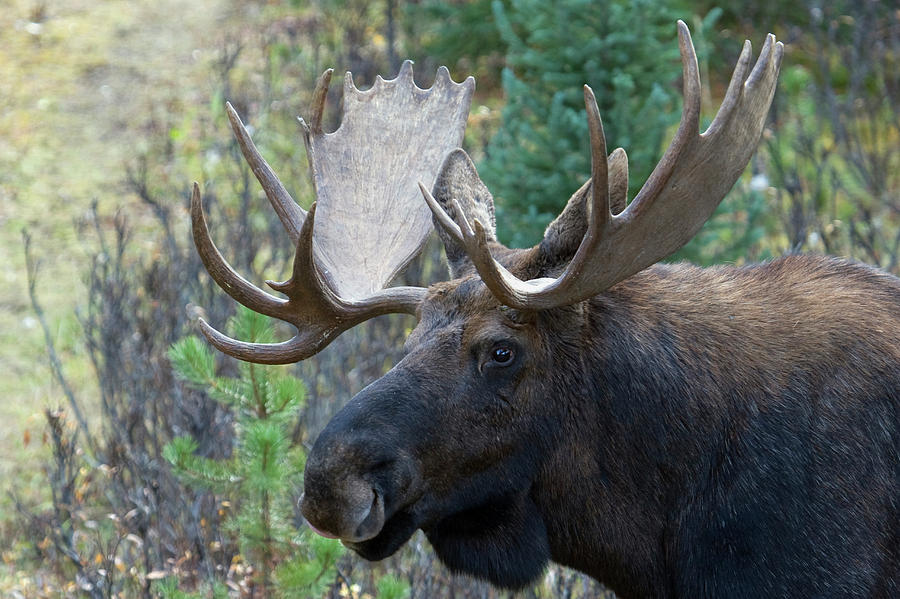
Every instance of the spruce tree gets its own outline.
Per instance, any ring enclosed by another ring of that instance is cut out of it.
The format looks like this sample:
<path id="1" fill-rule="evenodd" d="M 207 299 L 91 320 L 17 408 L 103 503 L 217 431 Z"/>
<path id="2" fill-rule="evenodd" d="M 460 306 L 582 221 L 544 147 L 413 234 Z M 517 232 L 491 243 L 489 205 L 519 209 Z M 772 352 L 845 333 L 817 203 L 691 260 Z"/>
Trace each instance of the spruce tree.
<path id="1" fill-rule="evenodd" d="M 495 23 L 507 47 L 506 66 L 501 77 L 507 102 L 503 109 L 500 129 L 489 144 L 479 170 L 489 188 L 498 196 L 498 221 L 502 240 L 516 247 L 528 246 L 539 240 L 547 223 L 558 214 L 571 194 L 590 176 L 589 138 L 581 86 L 586 83 L 595 91 L 610 150 L 621 145 L 629 154 L 631 197 L 648 176 L 659 157 L 664 138 L 678 121 L 681 103 L 677 83 L 680 67 L 675 22 L 682 15 L 672 0 L 616 0 L 600 3 L 589 0 L 511 0 L 507 2 L 493 1 Z"/>

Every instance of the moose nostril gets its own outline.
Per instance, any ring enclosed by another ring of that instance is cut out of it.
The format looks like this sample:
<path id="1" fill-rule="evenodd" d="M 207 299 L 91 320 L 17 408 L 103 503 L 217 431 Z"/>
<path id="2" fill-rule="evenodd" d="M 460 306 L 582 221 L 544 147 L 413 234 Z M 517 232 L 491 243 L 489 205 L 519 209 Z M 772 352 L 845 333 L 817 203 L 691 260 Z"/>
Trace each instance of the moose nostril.
<path id="1" fill-rule="evenodd" d="M 382 530 L 384 523 L 384 507 L 382 499 L 377 490 L 372 489 L 373 497 L 372 502 L 366 515 L 356 528 L 355 535 L 356 539 L 347 539 L 356 542 L 368 540 L 376 536 Z"/>

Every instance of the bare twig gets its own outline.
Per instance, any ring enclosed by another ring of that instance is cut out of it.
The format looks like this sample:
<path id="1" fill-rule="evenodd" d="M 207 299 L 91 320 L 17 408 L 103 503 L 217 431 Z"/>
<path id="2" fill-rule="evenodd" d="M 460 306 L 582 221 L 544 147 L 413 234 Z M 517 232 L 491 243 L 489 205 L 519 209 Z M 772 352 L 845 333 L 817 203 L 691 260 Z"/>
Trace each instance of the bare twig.
<path id="1" fill-rule="evenodd" d="M 25 258 L 30 302 L 43 331 L 52 373 L 54 377 L 60 385 L 68 401 L 69 406 L 77 422 L 79 431 L 83 432 L 88 444 L 92 445 L 87 423 L 78 401 L 63 372 L 61 363 L 56 350 L 52 334 L 44 312 L 37 299 L 36 287 L 37 273 L 39 264 L 32 254 L 31 249 L 31 237 L 27 230 L 23 228 L 22 235 Z"/>

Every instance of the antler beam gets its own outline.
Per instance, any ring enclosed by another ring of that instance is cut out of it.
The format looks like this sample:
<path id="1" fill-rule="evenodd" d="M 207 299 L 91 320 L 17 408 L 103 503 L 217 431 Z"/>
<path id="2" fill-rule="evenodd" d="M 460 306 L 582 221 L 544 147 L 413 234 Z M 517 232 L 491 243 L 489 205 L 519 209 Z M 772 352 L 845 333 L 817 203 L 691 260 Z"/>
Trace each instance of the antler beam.
<path id="1" fill-rule="evenodd" d="M 425 289 L 414 287 L 398 287 L 385 289 L 362 301 L 348 302 L 339 297 L 319 274 L 313 259 L 312 242 L 316 203 L 311 207 L 300 231 L 291 279 L 282 283 L 266 281 L 270 287 L 287 295 L 289 300 L 277 298 L 254 286 L 238 274 L 221 255 L 211 240 L 203 211 L 199 187 L 195 182 L 191 199 L 192 229 L 196 247 L 207 270 L 219 286 L 237 301 L 257 312 L 292 323 L 298 328 L 298 334 L 288 341 L 274 344 L 248 343 L 233 339 L 217 331 L 201 318 L 200 323 L 202 332 L 215 347 L 224 353 L 243 360 L 266 364 L 284 364 L 306 359 L 321 350 L 344 331 L 364 321 L 379 315 L 398 312 L 413 314 L 425 293 Z"/>

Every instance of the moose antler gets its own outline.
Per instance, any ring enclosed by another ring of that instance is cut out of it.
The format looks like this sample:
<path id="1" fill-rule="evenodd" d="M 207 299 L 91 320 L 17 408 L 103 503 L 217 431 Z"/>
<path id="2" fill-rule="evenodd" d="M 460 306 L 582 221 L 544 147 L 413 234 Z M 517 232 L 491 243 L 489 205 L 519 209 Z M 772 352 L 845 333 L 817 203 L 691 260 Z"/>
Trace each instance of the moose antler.
<path id="1" fill-rule="evenodd" d="M 678 32 L 682 60 L 684 105 L 680 125 L 669 147 L 634 200 L 618 214 L 612 212 L 624 203 L 624 191 L 620 183 L 613 185 L 613 198 L 610 193 L 608 168 L 616 169 L 614 181 L 627 180 L 627 162 L 620 147 L 607 160 L 605 136 L 593 91 L 585 85 L 584 94 L 591 141 L 592 165 L 591 193 L 587 230 L 577 251 L 559 278 L 546 278 L 524 281 L 516 277 L 491 256 L 483 225 L 476 220 L 470 225 L 460 207 L 455 206 L 456 223 L 420 184 L 420 187 L 438 223 L 462 245 L 488 288 L 501 303 L 517 309 L 543 309 L 572 304 L 590 298 L 674 252 L 692 238 L 737 180 L 756 148 L 775 89 L 784 47 L 769 33 L 754 69 L 747 75 L 751 57 L 751 43 L 746 41 L 719 112 L 704 133 L 699 132 L 701 89 L 696 55 L 687 26 L 678 20 Z"/>
<path id="2" fill-rule="evenodd" d="M 292 276 L 287 282 L 266 284 L 287 296 L 286 300 L 271 295 L 243 279 L 223 258 L 210 238 L 198 185 L 194 184 L 191 205 L 193 237 L 202 261 L 215 281 L 237 301 L 258 312 L 289 322 L 298 328 L 298 334 L 284 343 L 258 344 L 239 341 L 222 334 L 200 319 L 201 329 L 212 344 L 225 353 L 254 363 L 279 364 L 298 361 L 317 353 L 342 332 L 363 321 L 385 313 L 413 313 L 426 290 L 416 287 L 384 288 L 420 250 L 432 227 L 429 211 L 418 198 L 416 181 L 434 181 L 444 155 L 461 143 L 475 83 L 471 77 L 459 84 L 452 81 L 445 66 L 438 70 L 434 85 L 426 91 L 417 87 L 413 80 L 412 63 L 406 60 L 395 80 L 385 81 L 379 76 L 371 89 L 363 92 L 356 89 L 349 71 L 345 76 L 342 124 L 334 133 L 325 133 L 320 126 L 332 70 L 325 71 L 314 90 L 309 125 L 301 120 L 317 200 L 307 214 L 298 206 L 259 153 L 234 109 L 228 104 L 226 111 L 242 152 L 296 247 Z"/>

